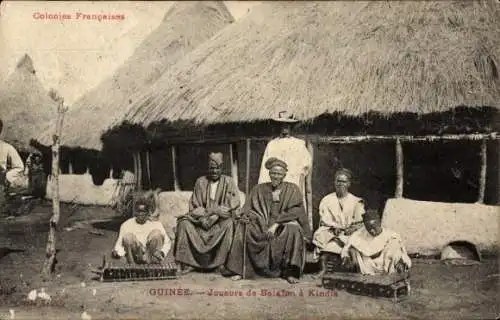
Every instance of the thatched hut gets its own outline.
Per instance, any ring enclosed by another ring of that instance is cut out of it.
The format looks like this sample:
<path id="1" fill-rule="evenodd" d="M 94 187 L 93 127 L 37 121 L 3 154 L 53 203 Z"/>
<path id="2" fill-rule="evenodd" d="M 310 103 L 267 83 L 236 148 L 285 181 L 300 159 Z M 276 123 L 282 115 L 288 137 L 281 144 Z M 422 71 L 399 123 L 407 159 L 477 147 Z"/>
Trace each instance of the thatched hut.
<path id="1" fill-rule="evenodd" d="M 48 92 L 44 87 L 38 77 L 31 58 L 28 54 L 24 54 L 18 62 L 14 71 L 0 87 L 0 117 L 4 123 L 3 134 L 3 139 L 16 147 L 22 154 L 34 150 L 30 145 L 30 139 L 37 136 L 45 125 L 56 117 L 57 113 L 57 105 L 49 96 Z"/>
<path id="2" fill-rule="evenodd" d="M 255 7 L 247 17 L 226 28 L 174 65 L 136 99 L 125 119 L 130 121 L 109 131 L 103 137 L 105 144 L 117 143 L 124 128 L 135 127 L 145 138 L 135 146 L 151 151 L 153 160 L 147 161 L 144 183 L 169 190 L 189 190 L 195 177 L 204 171 L 204 154 L 211 149 L 223 150 L 230 160 L 227 169 L 238 181 L 241 190 L 247 190 L 256 183 L 260 159 L 266 142 L 275 133 L 267 120 L 286 108 L 305 122 L 297 131 L 311 143 L 315 158 L 312 181 L 314 211 L 323 196 L 332 189 L 333 169 L 340 166 L 351 167 L 359 177 L 353 191 L 365 198 L 373 208 L 392 196 L 438 201 L 498 203 L 498 141 L 496 137 L 500 96 L 500 81 L 498 71 L 500 52 L 500 7 L 494 2 L 405 1 L 401 2 L 271 2 Z M 171 169 L 164 165 L 172 162 Z"/>

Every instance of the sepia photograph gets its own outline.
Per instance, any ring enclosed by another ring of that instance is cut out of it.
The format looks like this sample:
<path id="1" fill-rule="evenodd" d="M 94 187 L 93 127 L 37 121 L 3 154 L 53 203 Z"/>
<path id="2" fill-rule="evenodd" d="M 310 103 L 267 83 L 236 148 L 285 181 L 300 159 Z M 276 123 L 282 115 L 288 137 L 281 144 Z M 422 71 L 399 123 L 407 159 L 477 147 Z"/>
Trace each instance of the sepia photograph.
<path id="1" fill-rule="evenodd" d="M 24 1 L 0 1 L 0 277 L 0 319 L 112 319 L 131 320 L 154 319 L 303 319 L 500 319 L 500 0 L 374 1 Z"/>

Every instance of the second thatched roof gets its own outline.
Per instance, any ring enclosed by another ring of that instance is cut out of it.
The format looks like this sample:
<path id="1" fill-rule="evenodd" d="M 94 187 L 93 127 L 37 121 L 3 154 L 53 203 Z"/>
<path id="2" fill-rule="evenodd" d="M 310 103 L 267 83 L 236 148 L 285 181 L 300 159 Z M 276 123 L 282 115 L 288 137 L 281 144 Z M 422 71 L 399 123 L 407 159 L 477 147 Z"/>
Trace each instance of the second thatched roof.
<path id="1" fill-rule="evenodd" d="M 82 147 L 90 149 L 101 149 L 100 137 L 102 133 L 123 116 L 134 101 L 134 94 L 139 91 L 151 85 L 173 64 L 179 60 L 196 47 L 207 40 L 220 30 L 234 21 L 234 19 L 222 1 L 188 1 L 174 3 L 168 11 L 159 27 L 148 36 L 139 46 L 128 60 L 111 76 L 76 102 L 65 116 L 62 139 L 62 144 L 72 147 Z M 40 137 L 40 141 L 45 144 L 50 144 L 54 128 L 51 124 Z"/>
<path id="2" fill-rule="evenodd" d="M 161 120 L 193 120 L 198 123 L 223 123 L 257 121 L 274 117 L 280 110 L 288 109 L 300 119 L 312 119 L 322 114 L 340 112 L 354 117 L 373 111 L 389 115 L 395 112 L 415 112 L 420 114 L 445 111 L 458 106 L 477 107 L 481 106 L 500 107 L 499 61 L 500 57 L 500 6 L 493 1 L 485 2 L 474 1 L 460 2 L 443 1 L 351 2 L 270 2 L 257 7 L 244 19 L 228 27 L 173 66 L 153 85 L 145 90 L 124 119 L 145 125 Z"/>
<path id="3" fill-rule="evenodd" d="M 49 97 L 49 93 L 44 87 L 38 77 L 31 58 L 28 54 L 24 54 L 18 62 L 14 71 L 1 86 L 0 91 L 0 117 L 3 122 L 3 126 L 2 139 L 15 146 L 18 150 L 27 152 L 35 150 L 30 145 L 30 139 L 39 135 L 42 129 L 50 122 L 54 122 L 57 115 L 57 104 Z"/>

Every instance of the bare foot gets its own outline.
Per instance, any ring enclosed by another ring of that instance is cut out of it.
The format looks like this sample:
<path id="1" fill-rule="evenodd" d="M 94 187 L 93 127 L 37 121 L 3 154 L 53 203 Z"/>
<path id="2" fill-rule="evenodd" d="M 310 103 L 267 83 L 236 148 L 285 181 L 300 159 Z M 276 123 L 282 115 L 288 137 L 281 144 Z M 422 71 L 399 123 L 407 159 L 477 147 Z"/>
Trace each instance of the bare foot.
<path id="1" fill-rule="evenodd" d="M 242 279 L 242 276 L 240 275 L 235 275 L 231 277 L 231 280 L 236 281 L 238 281 Z"/>
<path id="2" fill-rule="evenodd" d="M 185 265 L 180 268 L 179 272 L 181 275 L 189 273 L 194 270 L 194 268 L 190 266 L 186 265 Z"/>
<path id="3" fill-rule="evenodd" d="M 324 270 L 320 271 L 319 273 L 315 274 L 312 275 L 312 278 L 315 279 L 321 279 L 325 273 Z"/>
<path id="4" fill-rule="evenodd" d="M 292 276 L 289 276 L 285 279 L 289 282 L 287 283 L 294 284 L 295 284 L 300 282 L 299 279 L 296 278 Z"/>

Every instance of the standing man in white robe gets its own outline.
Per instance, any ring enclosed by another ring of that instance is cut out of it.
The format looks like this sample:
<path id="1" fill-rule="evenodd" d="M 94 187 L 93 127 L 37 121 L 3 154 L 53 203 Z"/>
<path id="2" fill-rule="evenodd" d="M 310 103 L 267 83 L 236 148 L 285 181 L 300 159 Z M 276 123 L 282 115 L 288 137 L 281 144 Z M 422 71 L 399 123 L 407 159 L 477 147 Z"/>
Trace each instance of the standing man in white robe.
<path id="1" fill-rule="evenodd" d="M 272 119 L 281 125 L 281 132 L 279 137 L 275 138 L 268 143 L 262 158 L 258 184 L 270 182 L 269 173 L 265 166 L 267 160 L 274 157 L 283 161 L 288 164 L 288 171 L 284 181 L 298 185 L 302 193 L 304 205 L 307 212 L 306 191 L 305 185 L 306 177 L 312 172 L 312 158 L 305 141 L 291 135 L 291 126 L 299 121 L 286 111 L 281 111 L 277 118 Z M 309 222 L 312 228 L 312 217 L 309 215 Z"/>

